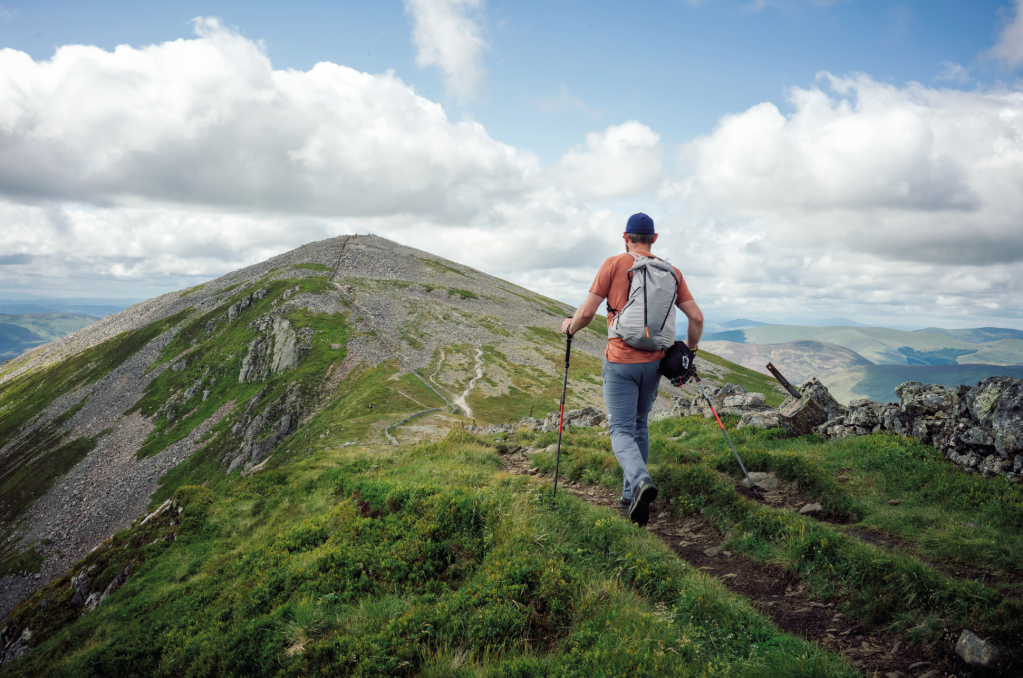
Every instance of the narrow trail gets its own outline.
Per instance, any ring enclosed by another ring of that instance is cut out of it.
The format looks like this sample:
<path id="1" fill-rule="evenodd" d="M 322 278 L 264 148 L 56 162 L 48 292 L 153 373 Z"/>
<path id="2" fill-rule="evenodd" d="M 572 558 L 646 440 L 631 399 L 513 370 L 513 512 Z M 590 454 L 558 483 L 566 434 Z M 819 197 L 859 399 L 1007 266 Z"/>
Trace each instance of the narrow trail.
<path id="1" fill-rule="evenodd" d="M 454 403 L 464 411 L 466 416 L 472 418 L 473 414 L 471 409 L 467 404 L 466 399 L 478 380 L 482 378 L 484 373 L 483 364 L 483 352 L 481 347 L 476 348 L 475 362 L 476 376 L 472 378 L 464 391 L 454 399 Z"/>
<path id="2" fill-rule="evenodd" d="M 844 657 L 851 665 L 870 677 L 927 678 L 942 678 L 947 675 L 961 675 L 962 666 L 954 667 L 928 653 L 928 647 L 910 644 L 902 637 L 882 634 L 878 629 L 866 628 L 840 611 L 841 599 L 826 600 L 810 599 L 798 575 L 781 567 L 757 562 L 722 546 L 730 535 L 722 536 L 700 515 L 684 518 L 675 517 L 654 503 L 647 529 L 664 542 L 679 558 L 717 580 L 730 591 L 744 597 L 762 614 L 769 617 L 781 630 L 819 644 Z M 618 494 L 610 489 L 561 479 L 559 487 L 594 505 L 625 515 L 618 507 Z M 533 476 L 537 482 L 550 482 L 551 476 L 531 468 L 529 457 L 520 451 L 502 456 L 502 470 L 510 474 Z M 792 496 L 785 503 L 798 504 L 803 497 Z"/>

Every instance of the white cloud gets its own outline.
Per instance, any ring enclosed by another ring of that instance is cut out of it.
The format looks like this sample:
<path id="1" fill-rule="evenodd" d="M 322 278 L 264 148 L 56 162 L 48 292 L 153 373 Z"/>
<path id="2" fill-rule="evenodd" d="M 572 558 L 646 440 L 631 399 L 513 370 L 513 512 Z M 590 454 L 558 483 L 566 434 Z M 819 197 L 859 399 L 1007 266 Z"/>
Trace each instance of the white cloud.
<path id="1" fill-rule="evenodd" d="M 1023 93 L 1007 90 L 965 92 L 911 84 L 900 89 L 862 75 L 839 78 L 824 74 L 825 88 L 793 88 L 788 99 L 793 111 L 785 116 L 774 104 L 764 103 L 722 119 L 713 133 L 695 140 L 682 151 L 690 174 L 682 189 L 689 212 L 676 216 L 673 228 L 684 232 L 695 275 L 713 277 L 729 270 L 727 301 L 736 312 L 787 315 L 786 306 L 829 315 L 931 317 L 942 313 L 947 322 L 967 322 L 987 312 L 1003 317 L 1023 318 L 1023 243 L 1018 221 L 1023 206 Z M 950 307 L 963 315 L 957 320 L 946 312 Z"/>
<path id="2" fill-rule="evenodd" d="M 792 88 L 789 100 L 795 111 L 786 117 L 772 104 L 760 104 L 740 114 L 725 116 L 711 135 L 697 139 L 686 150 L 694 171 L 687 196 L 697 205 L 771 220 L 776 236 L 783 233 L 789 241 L 833 243 L 888 259 L 977 264 L 1023 260 L 1023 240 L 1019 236 L 1019 217 L 1023 195 L 1023 91 L 968 92 L 928 88 L 914 83 L 902 89 L 860 76 L 841 78 L 825 75 L 830 90 Z"/>
<path id="3" fill-rule="evenodd" d="M 550 171 L 560 185 L 583 197 L 604 201 L 645 192 L 655 187 L 664 177 L 660 160 L 661 152 L 659 135 L 645 125 L 636 121 L 629 121 L 621 125 L 611 126 L 602 132 L 587 134 L 585 145 L 568 151 Z"/>
<path id="4" fill-rule="evenodd" d="M 969 73 L 969 69 L 959 64 L 946 61 L 941 63 L 942 71 L 937 75 L 935 79 L 955 82 L 961 84 L 969 82 L 973 79 Z"/>
<path id="5" fill-rule="evenodd" d="M 989 50 L 988 55 L 993 58 L 1003 61 L 1010 69 L 1014 69 L 1023 63 L 1023 0 L 1015 0 L 1015 17 L 1003 29 L 995 46 Z"/>
<path id="6" fill-rule="evenodd" d="M 660 174 L 658 136 L 640 123 L 628 123 L 588 136 L 586 145 L 569 152 L 555 167 L 543 168 L 533 154 L 493 140 L 477 122 L 450 122 L 441 106 L 424 98 L 391 73 L 372 75 L 324 62 L 306 72 L 274 70 L 262 46 L 224 28 L 217 20 L 197 19 L 195 37 L 137 49 L 123 45 L 110 53 L 95 47 L 62 46 L 50 60 L 37 62 L 16 50 L 0 50 L 0 206 L 0 251 L 32 264 L 2 267 L 0 282 L 39 286 L 45 278 L 113 279 L 173 287 L 182 276 L 211 277 L 307 242 L 346 232 L 376 232 L 429 249 L 478 247 L 481 268 L 522 270 L 593 264 L 614 230 L 602 231 L 611 213 L 584 205 L 580 199 L 614 198 L 645 190 Z"/>
<path id="7" fill-rule="evenodd" d="M 18 14 L 16 10 L 11 10 L 1 5 L 0 6 L 0 23 L 6 23 L 11 21 L 17 18 Z"/>
<path id="8" fill-rule="evenodd" d="M 413 17 L 413 42 L 418 49 L 417 63 L 420 67 L 437 66 L 444 73 L 447 89 L 463 100 L 471 99 L 487 73 L 482 64 L 482 53 L 486 47 L 480 23 L 472 14 L 481 8 L 482 0 L 404 0 L 406 12 Z"/>
<path id="9" fill-rule="evenodd" d="M 913 85 L 899 88 L 862 77 L 824 78 L 821 87 L 794 88 L 787 116 L 769 102 L 723 118 L 716 129 L 684 147 L 684 175 L 666 172 L 659 133 L 635 120 L 596 131 L 545 168 L 533 154 L 492 139 L 477 122 L 450 122 L 441 106 L 420 96 L 392 73 L 371 75 L 326 62 L 304 72 L 275 70 L 262 47 L 208 19 L 196 21 L 197 37 L 139 49 L 66 46 L 40 63 L 15 50 L 0 50 L 0 266 L 0 287 L 64 295 L 105 285 L 105 296 L 145 296 L 199 282 L 299 245 L 346 232 L 373 232 L 468 264 L 564 300 L 581 300 L 601 259 L 621 250 L 620 233 L 627 214 L 641 209 L 653 215 L 662 235 L 657 247 L 683 269 L 700 303 L 714 314 L 897 317 L 995 324 L 1023 316 L 1023 241 L 1017 234 L 1023 201 L 1023 93 L 1005 90 L 964 92 Z"/>
<path id="10" fill-rule="evenodd" d="M 201 19 L 194 22 L 200 39 L 175 41 L 140 49 L 122 45 L 112 52 L 86 46 L 62 46 L 49 61 L 35 62 L 26 54 L 9 49 L 0 51 L 0 192 L 14 199 L 83 200 L 124 204 L 140 198 L 245 210 L 366 215 L 405 212 L 461 221 L 495 197 L 523 191 L 537 166 L 535 157 L 493 140 L 477 122 L 450 122 L 441 106 L 421 97 L 393 74 L 371 75 L 330 63 L 319 63 L 308 72 L 274 70 L 261 46 L 223 28 L 216 20 Z"/>

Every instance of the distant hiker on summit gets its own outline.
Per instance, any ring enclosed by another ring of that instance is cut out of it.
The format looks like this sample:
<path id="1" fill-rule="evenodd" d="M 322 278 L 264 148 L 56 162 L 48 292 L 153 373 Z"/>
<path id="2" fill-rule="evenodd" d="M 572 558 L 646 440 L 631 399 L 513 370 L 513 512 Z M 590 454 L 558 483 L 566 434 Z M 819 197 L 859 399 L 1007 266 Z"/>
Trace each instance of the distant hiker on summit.
<path id="1" fill-rule="evenodd" d="M 703 316 L 678 269 L 650 253 L 651 246 L 657 239 L 653 220 L 644 213 L 636 213 L 629 218 L 624 234 L 626 253 L 608 258 L 600 268 L 583 304 L 562 326 L 563 333 L 574 335 L 589 325 L 603 301 L 607 299 L 608 340 L 602 374 L 612 448 L 623 470 L 624 484 L 620 502 L 632 521 L 642 526 L 648 523 L 650 505 L 658 494 L 646 467 L 649 452 L 648 415 L 657 395 L 660 378 L 658 367 L 667 350 L 675 341 L 675 307 L 689 318 L 686 345 L 689 365 L 702 334 Z"/>

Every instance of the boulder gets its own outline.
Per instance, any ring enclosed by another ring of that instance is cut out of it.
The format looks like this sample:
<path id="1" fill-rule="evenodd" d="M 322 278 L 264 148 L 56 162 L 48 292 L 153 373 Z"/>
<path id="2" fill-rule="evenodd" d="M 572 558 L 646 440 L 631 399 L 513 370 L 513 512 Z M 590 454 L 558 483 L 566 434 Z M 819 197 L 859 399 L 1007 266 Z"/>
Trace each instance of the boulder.
<path id="1" fill-rule="evenodd" d="M 749 394 L 725 396 L 722 400 L 722 408 L 743 408 L 759 406 L 766 404 L 766 398 L 764 394 L 758 393 L 749 393 Z"/>
<path id="2" fill-rule="evenodd" d="M 757 487 L 766 491 L 773 491 L 777 489 L 781 483 L 781 479 L 773 473 L 767 472 L 749 472 L 749 477 Z M 743 485 L 748 487 L 749 483 L 744 479 L 742 482 Z"/>
<path id="3" fill-rule="evenodd" d="M 825 386 L 816 378 L 812 378 L 799 387 L 801 395 L 799 399 L 790 396 L 778 407 L 782 425 L 794 435 L 805 435 L 815 431 L 819 427 L 831 420 L 847 416 L 848 410 L 836 401 Z"/>
<path id="4" fill-rule="evenodd" d="M 934 384 L 922 384 L 918 382 L 907 382 L 896 387 L 895 392 L 900 399 L 900 411 L 912 417 L 933 416 L 944 412 L 946 417 L 955 410 L 958 399 L 957 389 Z"/>
<path id="5" fill-rule="evenodd" d="M 855 400 L 850 403 L 847 414 L 843 421 L 844 425 L 866 428 L 873 430 L 882 425 L 883 407 L 880 403 L 867 400 Z"/>
<path id="6" fill-rule="evenodd" d="M 964 661 L 973 666 L 978 666 L 990 669 L 996 668 L 1002 653 L 1000 648 L 981 639 L 969 630 L 964 628 L 955 646 L 955 651 Z"/>
<path id="7" fill-rule="evenodd" d="M 739 429 L 747 427 L 752 427 L 760 429 L 764 429 L 777 428 L 782 426 L 778 411 L 772 408 L 761 411 L 752 411 L 744 413 L 740 422 L 737 427 Z"/>
<path id="8" fill-rule="evenodd" d="M 946 429 L 954 425 L 950 420 L 941 418 L 927 417 L 922 417 L 913 421 L 912 428 L 909 435 L 924 444 L 933 445 L 936 441 L 940 441 L 944 436 Z"/>
<path id="9" fill-rule="evenodd" d="M 778 411 L 781 424 L 793 435 L 799 436 L 810 434 L 830 419 L 827 412 L 816 400 L 805 397 L 797 399 L 791 397 L 784 401 Z"/>
<path id="10" fill-rule="evenodd" d="M 819 503 L 808 503 L 802 507 L 798 512 L 802 515 L 815 515 L 823 512 L 823 506 Z"/>

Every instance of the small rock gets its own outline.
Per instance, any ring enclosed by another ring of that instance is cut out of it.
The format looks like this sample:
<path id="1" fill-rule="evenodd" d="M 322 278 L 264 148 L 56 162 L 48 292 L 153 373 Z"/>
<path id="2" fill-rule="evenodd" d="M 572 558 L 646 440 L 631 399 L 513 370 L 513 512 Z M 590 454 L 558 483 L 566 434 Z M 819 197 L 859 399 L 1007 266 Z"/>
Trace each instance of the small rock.
<path id="1" fill-rule="evenodd" d="M 799 510 L 800 515 L 815 515 L 823 512 L 823 506 L 819 503 L 808 503 Z"/>
<path id="2" fill-rule="evenodd" d="M 329 347 L 333 350 L 338 350 L 341 348 L 341 344 L 335 343 L 331 343 Z"/>
<path id="3" fill-rule="evenodd" d="M 962 523 L 964 527 L 968 527 L 975 528 L 980 527 L 980 524 L 976 522 L 970 521 L 966 521 Z"/>
<path id="4" fill-rule="evenodd" d="M 781 481 L 775 474 L 768 472 L 750 472 L 749 477 L 757 487 L 766 491 L 773 491 L 778 488 Z M 743 485 L 748 487 L 750 485 L 744 478 Z"/>
<path id="5" fill-rule="evenodd" d="M 704 555 L 708 557 L 716 557 L 724 550 L 720 547 L 712 547 L 704 551 Z"/>
<path id="6" fill-rule="evenodd" d="M 728 574 L 722 575 L 721 578 L 722 579 L 736 578 L 738 575 L 734 573 L 730 573 Z"/>
<path id="7" fill-rule="evenodd" d="M 938 670 L 931 670 L 921 675 L 919 678 L 940 678 L 941 674 Z"/>
<path id="8" fill-rule="evenodd" d="M 996 668 L 1002 653 L 1000 648 L 981 639 L 969 630 L 964 628 L 955 646 L 955 652 L 965 661 L 971 665 L 987 668 Z"/>
<path id="9" fill-rule="evenodd" d="M 909 668 L 910 670 L 914 670 L 930 666 L 930 662 L 923 661 L 917 662 L 910 665 Z"/>
<path id="10" fill-rule="evenodd" d="M 811 611 L 812 608 L 808 607 L 803 607 L 805 608 L 801 608 L 794 611 L 795 614 L 805 613 Z"/>

